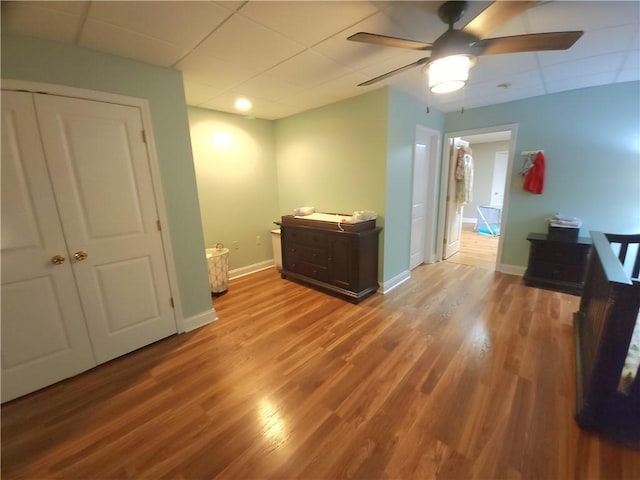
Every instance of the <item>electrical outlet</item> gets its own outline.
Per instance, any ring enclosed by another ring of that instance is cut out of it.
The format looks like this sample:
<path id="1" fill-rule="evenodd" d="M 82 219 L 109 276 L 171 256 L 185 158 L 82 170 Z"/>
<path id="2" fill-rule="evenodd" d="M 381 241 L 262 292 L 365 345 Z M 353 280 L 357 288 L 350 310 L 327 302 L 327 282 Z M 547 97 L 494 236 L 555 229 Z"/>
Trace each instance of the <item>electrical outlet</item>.
<path id="1" fill-rule="evenodd" d="M 262 241 L 261 243 L 261 238 L 258 234 L 258 236 L 256 236 L 256 245 L 261 245 Z"/>
<path id="2" fill-rule="evenodd" d="M 238 241 L 234 241 L 233 244 L 233 248 L 236 250 L 238 250 L 240 246 L 239 247 L 239 243 Z"/>

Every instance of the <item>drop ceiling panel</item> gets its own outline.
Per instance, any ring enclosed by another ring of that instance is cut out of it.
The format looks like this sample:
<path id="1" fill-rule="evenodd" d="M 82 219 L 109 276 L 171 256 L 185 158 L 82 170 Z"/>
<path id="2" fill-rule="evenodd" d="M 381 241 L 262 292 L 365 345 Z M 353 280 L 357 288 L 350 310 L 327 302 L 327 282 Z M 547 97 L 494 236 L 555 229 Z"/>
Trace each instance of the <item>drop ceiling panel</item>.
<path id="1" fill-rule="evenodd" d="M 215 28 L 232 14 L 228 10 L 210 2 L 180 2 L 146 1 L 144 2 L 92 2 L 89 14 L 89 18 L 130 30 L 136 30 L 140 33 L 185 48 L 190 48 L 202 40 Z"/>
<path id="2" fill-rule="evenodd" d="M 539 52 L 537 53 L 541 66 L 548 66 L 568 61 L 612 53 L 623 52 L 627 50 L 637 32 L 637 26 L 631 25 L 625 25 L 586 32 L 570 50 L 558 51 Z"/>
<path id="3" fill-rule="evenodd" d="M 250 2 L 240 10 L 240 14 L 272 30 L 280 33 L 284 36 L 308 47 L 312 46 L 351 26 L 376 13 L 376 8 L 368 2 L 363 1 L 355 2 L 340 2 L 339 8 L 329 8 L 327 2 L 304 1 L 275 2 Z"/>
<path id="4" fill-rule="evenodd" d="M 590 87 L 607 83 L 613 83 L 616 76 L 616 72 L 605 72 L 601 73 L 594 73 L 589 75 L 568 77 L 546 80 L 547 93 L 553 93 L 563 91 L 570 89 Z"/>
<path id="5" fill-rule="evenodd" d="M 328 81 L 348 73 L 348 70 L 330 59 L 310 50 L 306 50 L 269 70 L 270 75 L 300 86 L 305 85 L 311 87 Z"/>
<path id="6" fill-rule="evenodd" d="M 130 58 L 144 62 L 167 67 L 171 66 L 186 53 L 184 48 L 126 29 L 94 20 L 87 19 L 80 38 L 79 44 L 84 47 Z"/>
<path id="7" fill-rule="evenodd" d="M 299 112 L 303 110 L 302 108 L 268 101 L 254 98 L 249 98 L 253 104 L 254 110 L 259 110 L 261 113 L 260 118 L 271 119 L 282 118 Z M 232 113 L 238 113 L 234 106 L 237 95 L 230 93 L 225 93 L 210 100 L 201 105 L 202 107 Z"/>
<path id="8" fill-rule="evenodd" d="M 289 82 L 283 80 L 269 73 L 263 73 L 253 78 L 234 87 L 232 91 L 239 94 L 264 99 L 264 100 L 275 101 L 285 98 L 293 92 L 301 88 Z"/>
<path id="9" fill-rule="evenodd" d="M 543 73 L 544 80 L 547 84 L 573 78 L 584 77 L 590 75 L 605 73 L 611 73 L 611 79 L 608 83 L 613 82 L 617 73 L 619 70 L 624 58 L 624 54 L 620 54 L 604 55 L 573 61 L 551 66 L 544 68 Z"/>
<path id="10" fill-rule="evenodd" d="M 219 90 L 188 76 L 184 76 L 183 79 L 186 101 L 188 105 L 199 105 L 216 96 L 219 95 Z"/>
<path id="11" fill-rule="evenodd" d="M 220 59 L 209 57 L 202 49 L 198 48 L 181 60 L 175 67 L 184 74 L 210 86 L 217 89 L 219 93 L 246 81 L 259 74 L 259 70 L 236 65 Z"/>
<path id="12" fill-rule="evenodd" d="M 226 61 L 231 64 L 238 65 L 258 70 L 264 70 L 276 65 L 300 52 L 305 48 L 302 44 L 294 42 L 280 35 L 239 15 L 235 14 L 199 45 L 197 49 L 211 57 Z"/>
<path id="13" fill-rule="evenodd" d="M 538 31 L 589 30 L 604 28 L 629 24 L 637 24 L 640 17 L 640 2 L 633 1 L 567 1 L 547 2 L 531 9 L 527 13 L 527 17 L 530 21 L 531 27 Z"/>
<path id="14" fill-rule="evenodd" d="M 383 14 L 379 13 L 355 25 L 314 46 L 313 50 L 322 54 L 345 66 L 354 70 L 358 70 L 363 68 L 406 52 L 401 49 L 370 45 L 359 42 L 347 41 L 348 37 L 360 31 L 378 33 L 390 36 L 406 37 L 407 33 Z"/>
<path id="15" fill-rule="evenodd" d="M 90 2 L 84 1 L 59 1 L 30 1 L 27 3 L 31 6 L 44 8 L 75 15 L 83 15 L 87 7 Z"/>
<path id="16" fill-rule="evenodd" d="M 1 24 L 3 34 L 23 35 L 70 43 L 74 41 L 81 24 L 81 15 L 53 9 L 40 7 L 35 4 L 14 2 L 5 6 L 3 1 Z M 42 5 L 47 2 L 37 2 Z"/>

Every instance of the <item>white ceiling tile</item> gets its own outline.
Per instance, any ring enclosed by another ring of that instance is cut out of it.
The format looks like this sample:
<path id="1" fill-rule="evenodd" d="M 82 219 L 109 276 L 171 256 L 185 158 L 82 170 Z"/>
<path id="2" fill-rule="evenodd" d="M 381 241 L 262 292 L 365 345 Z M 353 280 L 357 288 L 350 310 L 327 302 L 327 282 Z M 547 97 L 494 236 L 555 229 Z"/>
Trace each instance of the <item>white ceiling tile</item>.
<path id="1" fill-rule="evenodd" d="M 29 0 L 29 5 L 32 6 L 45 8 L 62 12 L 75 15 L 83 15 L 87 7 L 90 2 L 86 1 L 58 1 L 60 0 L 52 1 L 33 1 Z"/>
<path id="2" fill-rule="evenodd" d="M 231 18 L 199 45 L 198 49 L 210 56 L 238 65 L 261 70 L 271 67 L 304 50 L 304 46 L 288 39 L 235 13 Z"/>
<path id="3" fill-rule="evenodd" d="M 336 98 L 346 98 L 363 94 L 381 87 L 379 85 L 359 86 L 357 85 L 369 79 L 366 75 L 358 72 L 352 72 L 335 79 L 329 81 L 315 87 L 313 90 L 316 94 L 324 96 L 330 96 Z"/>
<path id="4" fill-rule="evenodd" d="M 218 93 L 245 82 L 259 73 L 258 69 L 252 69 L 231 64 L 223 60 L 212 58 L 203 53 L 202 49 L 198 48 L 181 60 L 175 67 L 184 73 L 183 74 L 217 89 Z"/>
<path id="5" fill-rule="evenodd" d="M 191 48 L 201 41 L 220 24 L 231 15 L 229 11 L 211 2 L 199 1 L 170 2 L 165 1 L 137 1 L 132 2 L 92 2 L 88 18 L 132 30 L 136 30 L 145 35 L 186 48 Z"/>
<path id="6" fill-rule="evenodd" d="M 542 71 L 545 83 L 552 82 L 602 73 L 617 73 L 619 70 L 624 58 L 623 53 L 597 56 L 545 67 Z"/>
<path id="7" fill-rule="evenodd" d="M 338 9 L 334 2 L 320 1 L 286 1 L 284 2 L 249 2 L 240 10 L 240 14 L 268 28 L 309 47 L 376 13 L 376 8 L 368 2 L 363 1 L 353 2 L 341 2 Z"/>
<path id="8" fill-rule="evenodd" d="M 527 53 L 496 55 L 490 55 L 478 57 L 475 65 L 470 69 L 470 81 L 476 82 L 491 81 L 496 81 L 500 83 L 507 80 L 507 78 L 518 73 L 535 71 L 538 67 L 534 53 Z"/>
<path id="9" fill-rule="evenodd" d="M 269 70 L 269 74 L 296 85 L 306 85 L 312 87 L 348 73 L 348 70 L 328 58 L 314 52 L 310 50 L 306 50 Z"/>
<path id="10" fill-rule="evenodd" d="M 273 119 L 282 118 L 303 111 L 299 107 L 277 103 L 249 97 L 253 105 L 252 111 L 242 115 L 251 117 L 252 116 L 265 119 Z M 234 105 L 237 95 L 229 92 L 218 96 L 200 105 L 201 107 L 231 113 L 239 114 Z"/>
<path id="11" fill-rule="evenodd" d="M 219 90 L 211 86 L 201 82 L 196 79 L 187 76 L 183 76 L 183 81 L 186 101 L 188 105 L 199 105 L 206 101 L 219 95 Z"/>
<path id="12" fill-rule="evenodd" d="M 547 92 L 551 93 L 600 85 L 604 84 L 613 83 L 616 75 L 616 72 L 604 72 L 602 73 L 596 73 L 580 76 L 576 76 L 569 78 L 561 78 L 549 80 L 546 80 Z"/>
<path id="13" fill-rule="evenodd" d="M 640 16 L 640 3 L 636 1 L 604 1 L 559 1 L 542 3 L 527 12 L 527 17 L 531 23 L 531 27 L 538 31 L 589 30 L 629 24 L 637 23 Z"/>
<path id="14" fill-rule="evenodd" d="M 81 15 L 71 14 L 48 8 L 44 8 L 25 2 L 2 2 L 1 30 L 3 34 L 11 34 L 29 36 L 70 43 L 74 41 L 81 25 Z M 46 2 L 37 2 L 41 5 Z"/>
<path id="15" fill-rule="evenodd" d="M 80 38 L 79 44 L 84 47 L 130 58 L 144 62 L 167 67 L 171 66 L 185 54 L 184 49 L 169 43 L 128 30 L 98 21 L 87 19 Z"/>
<path id="16" fill-rule="evenodd" d="M 640 81 L 640 70 L 635 68 L 633 69 L 626 69 L 621 71 L 616 78 L 615 82 L 619 82 Z"/>
<path id="17" fill-rule="evenodd" d="M 360 72 L 365 75 L 370 79 L 410 64 L 425 56 L 429 56 L 429 52 L 414 51 L 404 52 L 392 58 L 378 62 L 361 69 Z M 403 78 L 409 78 L 408 76 L 421 80 L 423 75 L 422 72 L 422 66 L 418 66 L 400 73 L 383 81 L 387 83 L 393 82 L 397 79 L 399 82 Z"/>
<path id="18" fill-rule="evenodd" d="M 225 0 L 221 1 L 217 1 L 213 3 L 220 6 L 230 11 L 235 11 L 237 10 L 245 4 L 246 4 L 246 1 L 241 0 L 237 1 L 229 0 Z"/>
<path id="19" fill-rule="evenodd" d="M 586 32 L 569 50 L 540 52 L 537 53 L 541 66 L 548 66 L 564 62 L 568 59 L 573 60 L 618 52 L 622 52 L 627 50 L 637 32 L 637 26 L 631 25 L 620 26 L 590 31 Z"/>
<path id="20" fill-rule="evenodd" d="M 376 33 L 403 38 L 407 37 L 407 33 L 383 14 L 379 13 L 341 32 L 313 47 L 314 51 L 318 52 L 347 67 L 355 70 L 359 70 L 376 63 L 407 52 L 406 50 L 367 44 L 346 40 L 349 36 L 361 31 L 365 32 Z"/>
<path id="21" fill-rule="evenodd" d="M 247 81 L 234 87 L 232 92 L 272 101 L 280 100 L 295 91 L 301 88 L 272 75 L 269 73 L 264 73 L 254 77 Z"/>

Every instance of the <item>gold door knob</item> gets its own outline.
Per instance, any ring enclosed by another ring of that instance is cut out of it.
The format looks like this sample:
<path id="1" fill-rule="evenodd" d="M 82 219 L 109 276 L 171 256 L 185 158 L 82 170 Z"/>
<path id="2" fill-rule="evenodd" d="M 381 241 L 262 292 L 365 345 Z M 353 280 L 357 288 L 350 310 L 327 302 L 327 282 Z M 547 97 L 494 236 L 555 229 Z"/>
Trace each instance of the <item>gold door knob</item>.
<path id="1" fill-rule="evenodd" d="M 63 264 L 65 261 L 66 260 L 64 256 L 59 255 L 55 255 L 50 260 L 52 264 L 59 265 Z"/>
<path id="2" fill-rule="evenodd" d="M 88 256 L 88 255 L 86 252 L 82 251 L 77 251 L 79 252 L 75 252 L 74 255 L 73 255 L 76 261 L 81 261 L 85 260 Z"/>

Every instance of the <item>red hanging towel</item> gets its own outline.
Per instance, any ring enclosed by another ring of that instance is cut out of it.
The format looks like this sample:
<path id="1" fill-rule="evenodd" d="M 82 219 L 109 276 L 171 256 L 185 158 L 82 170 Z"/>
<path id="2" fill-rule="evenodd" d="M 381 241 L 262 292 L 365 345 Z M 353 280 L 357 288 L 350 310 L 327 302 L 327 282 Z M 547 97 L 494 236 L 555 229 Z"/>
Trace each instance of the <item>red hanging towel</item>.
<path id="1" fill-rule="evenodd" d="M 535 159 L 534 164 L 529 170 L 525 177 L 523 189 L 536 194 L 542 194 L 544 186 L 545 160 L 542 152 L 538 152 Z"/>

